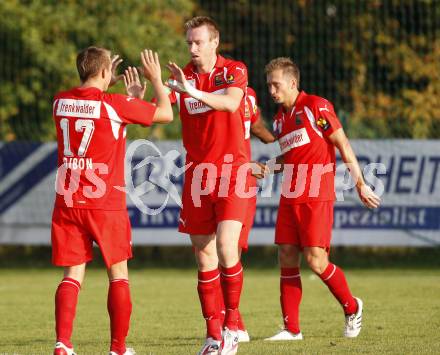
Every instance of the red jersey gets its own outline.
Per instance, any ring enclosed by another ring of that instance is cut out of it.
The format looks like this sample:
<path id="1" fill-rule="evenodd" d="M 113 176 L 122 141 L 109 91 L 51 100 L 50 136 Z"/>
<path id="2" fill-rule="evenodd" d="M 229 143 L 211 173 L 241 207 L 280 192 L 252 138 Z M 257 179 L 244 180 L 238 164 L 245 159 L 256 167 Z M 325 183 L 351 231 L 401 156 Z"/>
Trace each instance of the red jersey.
<path id="1" fill-rule="evenodd" d="M 248 161 L 246 151 L 243 126 L 240 107 L 233 113 L 215 110 L 185 93 L 172 92 L 170 98 L 172 103 L 178 103 L 182 125 L 182 136 L 183 144 L 187 152 L 186 161 L 196 163 L 213 163 L 217 168 L 217 176 L 221 175 L 221 168 L 226 154 L 232 154 L 232 166 L 236 167 Z M 247 67 L 241 62 L 231 60 L 218 55 L 216 63 L 211 73 L 197 73 L 196 69 L 191 62 L 183 69 L 186 78 L 190 84 L 199 90 L 215 94 L 223 94 L 227 88 L 238 87 L 245 92 L 247 84 Z"/>
<path id="2" fill-rule="evenodd" d="M 57 190 L 55 206 L 90 209 L 117 210 L 126 209 L 126 195 L 124 191 L 125 182 L 124 169 L 126 125 L 131 123 L 150 126 L 157 107 L 142 100 L 118 94 L 107 94 L 96 88 L 89 88 L 75 88 L 69 91 L 59 93 L 54 97 L 53 114 L 56 127 L 58 144 L 58 161 Z"/>
<path id="3" fill-rule="evenodd" d="M 251 135 L 250 133 L 251 125 L 259 119 L 260 115 L 260 110 L 257 104 L 257 99 L 255 91 L 250 87 L 246 88 L 245 96 L 243 99 L 242 112 L 242 116 L 244 128 L 245 136 L 246 149 L 248 161 L 252 160 L 251 159 L 251 145 L 250 139 Z"/>
<path id="4" fill-rule="evenodd" d="M 274 131 L 277 136 L 281 151 L 284 156 L 284 163 L 293 165 L 293 173 L 291 177 L 287 175 L 286 165 L 284 172 L 287 182 L 283 190 L 289 188 L 290 196 L 282 195 L 281 201 L 292 203 L 301 203 L 317 201 L 329 201 L 335 199 L 335 191 L 334 184 L 336 164 L 334 145 L 326 138 L 341 127 L 340 123 L 330 102 L 323 98 L 305 93 L 301 91 L 291 112 L 284 112 L 282 105 L 274 118 Z"/>

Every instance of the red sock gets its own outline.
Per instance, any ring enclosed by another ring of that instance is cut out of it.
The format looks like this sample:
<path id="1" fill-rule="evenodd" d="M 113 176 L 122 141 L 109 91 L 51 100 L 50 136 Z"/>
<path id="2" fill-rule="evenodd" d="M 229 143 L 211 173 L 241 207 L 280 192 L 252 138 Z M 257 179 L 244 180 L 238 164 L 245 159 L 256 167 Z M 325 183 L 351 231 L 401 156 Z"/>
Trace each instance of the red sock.
<path id="1" fill-rule="evenodd" d="M 222 288 L 223 288 L 221 280 L 221 278 L 220 277 L 220 282 L 221 286 L 218 289 L 217 297 L 218 303 L 218 317 L 220 320 L 220 324 L 222 325 L 222 329 L 224 326 L 224 322 L 225 318 L 226 310 L 224 302 L 223 293 Z"/>
<path id="2" fill-rule="evenodd" d="M 299 307 L 302 296 L 302 286 L 299 268 L 281 268 L 280 283 L 280 301 L 283 315 L 284 325 L 286 329 L 295 334 L 300 333 L 299 320 Z"/>
<path id="3" fill-rule="evenodd" d="M 350 291 L 345 277 L 343 272 L 340 268 L 333 264 L 329 263 L 325 271 L 319 276 L 329 289 L 334 296 L 339 302 L 343 308 L 345 314 L 354 314 L 357 310 L 357 302 L 353 297 Z"/>
<path id="4" fill-rule="evenodd" d="M 109 284 L 107 307 L 110 318 L 111 334 L 111 344 L 110 351 L 116 352 L 118 354 L 124 354 L 126 350 L 125 340 L 128 334 L 131 313 L 132 311 L 132 306 L 130 294 L 129 283 L 127 279 L 112 279 Z"/>
<path id="5" fill-rule="evenodd" d="M 73 347 L 70 340 L 72 335 L 73 323 L 75 316 L 79 290 L 80 290 L 80 284 L 77 280 L 70 278 L 63 278 L 57 289 L 55 297 L 55 307 L 56 331 L 57 341 L 64 343 L 67 347 L 71 348 Z"/>
<path id="6" fill-rule="evenodd" d="M 235 266 L 228 268 L 222 267 L 222 274 L 221 272 L 223 294 L 226 310 L 225 322 L 224 323 L 227 328 L 234 331 L 238 331 L 238 323 L 239 313 L 238 309 L 243 282 L 243 269 L 240 261 Z"/>
<path id="7" fill-rule="evenodd" d="M 200 271 L 198 273 L 198 284 L 197 288 L 201 305 L 203 317 L 205 318 L 207 330 L 207 337 L 212 337 L 213 339 L 220 340 L 222 339 L 221 330 L 221 324 L 219 316 L 219 289 L 221 291 L 219 269 L 204 272 Z"/>

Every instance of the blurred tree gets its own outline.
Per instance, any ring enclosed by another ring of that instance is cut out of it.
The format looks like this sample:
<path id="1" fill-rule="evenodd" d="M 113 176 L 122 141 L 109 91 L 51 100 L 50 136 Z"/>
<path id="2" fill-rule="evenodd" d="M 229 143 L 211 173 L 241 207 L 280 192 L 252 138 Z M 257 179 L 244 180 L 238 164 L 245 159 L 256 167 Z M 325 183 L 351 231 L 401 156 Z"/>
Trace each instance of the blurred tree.
<path id="1" fill-rule="evenodd" d="M 440 138 L 440 21 L 440 0 L 324 0 L 320 1 L 306 0 L 287 1 L 245 0 L 219 2 L 215 0 L 198 0 L 199 8 L 219 22 L 222 32 L 222 51 L 236 58 L 242 60 L 248 65 L 250 85 L 256 89 L 265 115 L 269 118 L 274 112 L 274 107 L 268 95 L 265 83 L 264 66 L 270 60 L 278 56 L 289 56 L 299 64 L 301 71 L 301 85 L 307 92 L 326 97 L 333 102 L 351 137 L 372 138 L 396 137 Z"/>
<path id="2" fill-rule="evenodd" d="M 0 58 L 0 140 L 23 139 L 41 141 L 56 139 L 51 117 L 53 95 L 60 90 L 64 90 L 77 85 L 79 81 L 75 64 L 76 55 L 79 50 L 91 45 L 103 46 L 120 55 L 124 60 L 119 71 L 127 66 L 140 64 L 139 54 L 142 48 L 151 48 L 159 52 L 163 69 L 163 76 L 167 78 L 168 74 L 164 64 L 170 59 L 183 64 L 186 58 L 182 29 L 184 19 L 190 15 L 193 7 L 191 0 L 146 0 L 112 1 L 98 0 L 94 1 L 82 0 L 2 0 L 0 4 L 0 39 L 2 54 Z M 159 126 L 153 133 L 158 136 L 177 135 L 179 124 L 177 119 L 172 126 Z M 144 128 L 129 129 L 129 137 L 144 137 L 148 134 Z M 123 92 L 123 85 L 118 84 L 115 90 Z"/>

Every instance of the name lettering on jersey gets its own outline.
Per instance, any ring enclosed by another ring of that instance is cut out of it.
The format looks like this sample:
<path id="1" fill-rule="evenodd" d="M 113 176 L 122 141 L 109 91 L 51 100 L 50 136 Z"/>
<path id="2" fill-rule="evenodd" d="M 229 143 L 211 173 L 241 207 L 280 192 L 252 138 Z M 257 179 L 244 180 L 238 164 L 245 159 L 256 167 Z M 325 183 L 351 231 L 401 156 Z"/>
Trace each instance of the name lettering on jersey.
<path id="1" fill-rule="evenodd" d="M 66 169 L 71 169 L 75 170 L 79 169 L 80 170 L 89 169 L 93 169 L 93 162 L 92 158 L 74 158 L 64 157 L 63 160 L 63 164 Z"/>
<path id="2" fill-rule="evenodd" d="M 289 151 L 294 148 L 310 143 L 310 139 L 305 128 L 301 128 L 301 129 L 296 130 L 278 139 L 280 145 L 281 153 L 283 154 Z"/>
<path id="3" fill-rule="evenodd" d="M 87 100 L 64 99 L 60 99 L 58 103 L 57 112 L 55 113 L 59 116 L 70 117 L 93 118 L 98 119 L 100 116 L 101 101 Z"/>
<path id="4" fill-rule="evenodd" d="M 198 114 L 207 112 L 212 110 L 213 109 L 209 106 L 198 100 L 191 97 L 188 97 L 183 99 L 187 110 L 189 114 Z M 216 94 L 221 95 L 219 94 L 224 94 L 225 90 L 226 89 L 219 89 L 219 90 L 212 92 L 212 94 Z"/>

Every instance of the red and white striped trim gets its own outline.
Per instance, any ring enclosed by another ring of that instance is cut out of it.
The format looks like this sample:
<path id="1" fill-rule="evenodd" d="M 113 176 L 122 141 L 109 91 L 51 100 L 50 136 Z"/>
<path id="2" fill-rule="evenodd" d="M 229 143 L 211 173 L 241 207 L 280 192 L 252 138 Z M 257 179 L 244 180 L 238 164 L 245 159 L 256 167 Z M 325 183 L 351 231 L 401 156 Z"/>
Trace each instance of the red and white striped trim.
<path id="1" fill-rule="evenodd" d="M 233 274 L 226 274 L 222 272 L 222 275 L 226 277 L 232 277 L 240 274 L 243 270 L 243 268 L 241 268 L 237 273 Z"/>
<path id="2" fill-rule="evenodd" d="M 286 276 L 280 276 L 281 279 L 288 279 L 299 278 L 300 276 L 299 272 L 298 274 Z"/>
<path id="3" fill-rule="evenodd" d="M 328 277 L 323 280 L 324 281 L 326 281 L 330 279 L 334 274 L 336 270 L 336 265 L 333 264 L 333 269 L 331 273 Z"/>
<path id="4" fill-rule="evenodd" d="M 62 280 L 60 283 L 60 284 L 65 283 L 71 284 L 78 288 L 78 290 L 80 290 L 80 286 L 76 283 L 72 281 L 68 280 Z"/>
<path id="5" fill-rule="evenodd" d="M 219 274 L 213 278 L 208 280 L 204 280 L 198 279 L 198 282 L 203 283 L 208 283 L 213 281 L 219 278 L 220 276 L 220 274 Z"/>

